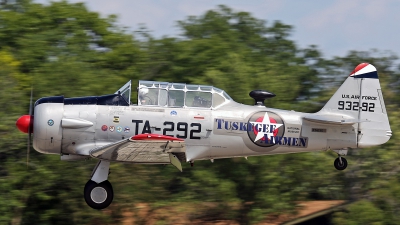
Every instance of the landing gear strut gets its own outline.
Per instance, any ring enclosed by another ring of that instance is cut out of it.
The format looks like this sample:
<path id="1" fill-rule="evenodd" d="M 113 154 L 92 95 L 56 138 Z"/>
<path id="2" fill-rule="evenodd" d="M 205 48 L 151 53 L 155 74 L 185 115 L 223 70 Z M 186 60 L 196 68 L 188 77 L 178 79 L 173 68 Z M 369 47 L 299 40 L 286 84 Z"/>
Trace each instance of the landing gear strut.
<path id="1" fill-rule="evenodd" d="M 99 162 L 94 169 L 90 180 L 86 184 L 84 190 L 84 198 L 87 204 L 94 209 L 104 209 L 110 205 L 113 199 L 113 191 L 111 183 L 108 181 L 109 167 L 110 163 L 105 161 L 99 161 Z"/>
<path id="2" fill-rule="evenodd" d="M 335 158 L 334 165 L 337 170 L 342 170 L 346 169 L 348 164 L 346 159 L 343 156 L 342 158 L 339 154 L 339 156 L 336 160 Z"/>

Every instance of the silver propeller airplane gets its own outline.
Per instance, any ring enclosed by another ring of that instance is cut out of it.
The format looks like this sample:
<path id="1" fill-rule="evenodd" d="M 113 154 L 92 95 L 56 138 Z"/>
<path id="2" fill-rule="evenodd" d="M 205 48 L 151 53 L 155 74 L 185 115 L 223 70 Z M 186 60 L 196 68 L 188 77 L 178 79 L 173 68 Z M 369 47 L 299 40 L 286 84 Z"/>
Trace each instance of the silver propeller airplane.
<path id="1" fill-rule="evenodd" d="M 71 98 L 61 96 L 45 97 L 36 101 L 33 115 L 24 115 L 18 119 L 16 125 L 23 133 L 33 133 L 33 148 L 39 152 L 49 154 L 61 154 L 61 160 L 78 160 L 92 157 L 99 160 L 84 188 L 84 198 L 89 206 L 96 209 L 104 209 L 111 204 L 113 197 L 113 190 L 108 178 L 110 161 L 149 164 L 172 164 L 182 172 L 181 162 L 189 162 L 193 165 L 194 160 L 212 160 L 222 158 L 243 157 L 290 153 L 308 152 L 331 149 L 337 153 L 338 157 L 334 162 L 334 167 L 339 170 L 347 168 L 347 160 L 341 155 L 347 155 L 347 148 L 360 148 L 381 145 L 388 141 L 392 134 L 376 69 L 372 64 L 364 63 L 358 65 L 324 107 L 318 113 L 306 113 L 268 108 L 264 106 L 264 100 L 276 96 L 264 90 L 255 90 L 249 93 L 255 100 L 255 105 L 244 105 L 236 102 L 223 90 L 210 86 L 150 81 L 139 81 L 138 90 L 138 104 L 130 104 L 131 81 L 112 95 Z"/>

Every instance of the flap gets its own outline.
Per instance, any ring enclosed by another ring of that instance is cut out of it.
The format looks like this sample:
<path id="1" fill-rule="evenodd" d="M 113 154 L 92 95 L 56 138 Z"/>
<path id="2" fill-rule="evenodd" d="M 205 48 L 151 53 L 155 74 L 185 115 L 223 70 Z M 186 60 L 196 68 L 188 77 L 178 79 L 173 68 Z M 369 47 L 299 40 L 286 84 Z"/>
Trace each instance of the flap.
<path id="1" fill-rule="evenodd" d="M 170 160 L 171 164 L 175 166 L 176 168 L 182 172 L 182 167 L 180 162 L 176 155 L 171 154 L 173 153 L 168 153 L 169 155 Z"/>
<path id="2" fill-rule="evenodd" d="M 185 152 L 185 144 L 182 139 L 174 138 L 168 136 L 149 134 L 145 135 L 149 138 L 145 139 L 142 134 L 138 137 L 136 136 L 93 149 L 89 152 L 92 157 L 102 160 L 124 162 L 148 164 L 169 164 L 171 163 L 181 170 L 180 161 L 173 157 L 173 152 Z M 139 140 L 135 140 L 136 137 Z"/>

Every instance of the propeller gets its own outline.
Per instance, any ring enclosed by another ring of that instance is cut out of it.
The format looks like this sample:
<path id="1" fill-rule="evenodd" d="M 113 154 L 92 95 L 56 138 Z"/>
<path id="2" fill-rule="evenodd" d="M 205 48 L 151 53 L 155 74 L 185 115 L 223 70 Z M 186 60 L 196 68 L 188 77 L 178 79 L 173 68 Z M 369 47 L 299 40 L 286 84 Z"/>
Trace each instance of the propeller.
<path id="1" fill-rule="evenodd" d="M 33 87 L 31 87 L 30 103 L 29 110 L 29 115 L 24 115 L 19 118 L 16 122 L 16 125 L 17 127 L 21 132 L 26 133 L 28 134 L 27 147 L 27 166 L 28 168 L 29 160 L 29 156 L 31 144 L 31 135 L 33 132 L 33 117 L 32 112 L 33 114 L 32 107 L 33 91 Z"/>

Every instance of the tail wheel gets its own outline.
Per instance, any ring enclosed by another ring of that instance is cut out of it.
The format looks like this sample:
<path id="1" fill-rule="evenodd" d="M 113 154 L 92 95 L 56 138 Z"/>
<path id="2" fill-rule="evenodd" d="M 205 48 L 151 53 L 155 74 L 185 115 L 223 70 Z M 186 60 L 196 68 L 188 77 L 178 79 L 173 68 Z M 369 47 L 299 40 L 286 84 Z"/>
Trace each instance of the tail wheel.
<path id="1" fill-rule="evenodd" d="M 89 180 L 86 184 L 84 190 L 84 197 L 87 204 L 94 209 L 103 209 L 109 206 L 111 203 L 113 199 L 113 191 L 111 183 L 107 180 L 102 182 L 98 184 L 95 182 L 91 180 Z"/>
<path id="2" fill-rule="evenodd" d="M 341 163 L 339 158 L 335 159 L 334 163 L 334 167 L 338 170 L 342 170 L 346 169 L 348 164 L 346 159 L 342 157 L 341 158 Z"/>

